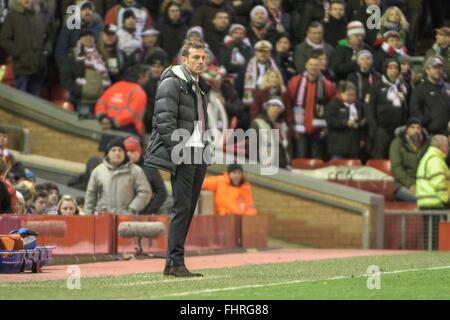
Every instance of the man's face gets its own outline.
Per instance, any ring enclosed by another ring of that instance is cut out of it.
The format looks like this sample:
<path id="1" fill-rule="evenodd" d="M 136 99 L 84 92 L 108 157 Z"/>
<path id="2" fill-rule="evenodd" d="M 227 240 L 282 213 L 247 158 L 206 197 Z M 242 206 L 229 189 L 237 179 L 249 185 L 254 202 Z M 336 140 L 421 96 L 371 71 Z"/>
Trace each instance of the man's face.
<path id="1" fill-rule="evenodd" d="M 444 71 L 442 66 L 433 66 L 426 69 L 427 76 L 433 81 L 437 82 L 441 80 L 443 76 Z"/>
<path id="2" fill-rule="evenodd" d="M 360 67 L 363 71 L 367 71 L 366 72 L 370 70 L 373 64 L 372 58 L 369 58 L 371 57 L 364 55 L 366 56 L 362 56 L 359 61 L 360 65 Z"/>
<path id="3" fill-rule="evenodd" d="M 395 37 L 389 37 L 386 41 L 389 45 L 390 46 L 394 48 L 400 48 L 402 44 L 401 40 L 399 39 L 401 38 Z"/>
<path id="4" fill-rule="evenodd" d="M 20 2 L 22 6 L 23 7 L 28 10 L 32 8 L 33 4 L 33 0 L 21 0 L 21 2 Z"/>
<path id="5" fill-rule="evenodd" d="M 318 44 L 322 43 L 323 37 L 323 28 L 321 27 L 315 27 L 313 28 L 309 28 L 307 34 L 308 39 L 312 42 L 316 44 Z"/>
<path id="6" fill-rule="evenodd" d="M 233 185 L 237 186 L 238 185 L 242 182 L 243 174 L 241 170 L 234 170 L 229 173 L 229 175 L 230 179 Z"/>
<path id="7" fill-rule="evenodd" d="M 181 11 L 179 7 L 175 5 L 173 5 L 169 7 L 168 12 L 168 17 L 172 22 L 176 22 L 180 19 L 181 15 Z"/>
<path id="8" fill-rule="evenodd" d="M 49 204 L 53 205 L 57 205 L 59 201 L 59 194 L 57 190 L 51 189 L 50 188 L 48 195 L 49 193 L 48 202 Z"/>
<path id="9" fill-rule="evenodd" d="M 137 163 L 140 159 L 141 153 L 138 151 L 127 151 L 127 154 L 130 159 L 131 162 L 133 163 Z"/>
<path id="10" fill-rule="evenodd" d="M 441 47 L 445 48 L 449 46 L 450 44 L 450 37 L 441 34 L 437 34 L 436 37 L 436 43 Z"/>
<path id="11" fill-rule="evenodd" d="M 151 78 L 155 79 L 159 79 L 161 75 L 164 70 L 164 66 L 160 64 L 155 63 L 153 64 L 152 64 L 150 68 Z"/>
<path id="12" fill-rule="evenodd" d="M 264 64 L 268 62 L 271 56 L 271 50 L 269 49 L 260 49 L 255 51 L 255 56 L 258 63 Z"/>
<path id="13" fill-rule="evenodd" d="M 220 31 L 223 31 L 227 29 L 230 23 L 229 16 L 227 13 L 223 12 L 218 12 L 215 16 L 212 22 L 216 29 Z"/>
<path id="14" fill-rule="evenodd" d="M 128 17 L 124 22 L 124 27 L 129 30 L 135 29 L 136 27 L 136 21 L 137 23 L 136 19 L 132 16 L 130 17 Z"/>
<path id="15" fill-rule="evenodd" d="M 190 41 L 195 42 L 201 42 L 202 39 L 199 33 L 195 32 L 191 32 L 193 33 L 190 33 L 189 37 L 188 37 Z"/>
<path id="16" fill-rule="evenodd" d="M 207 56 L 205 49 L 202 48 L 198 49 L 194 48 L 190 48 L 187 57 L 182 56 L 181 61 L 186 68 L 195 76 L 197 76 L 204 72 L 206 66 L 206 62 Z"/>
<path id="17" fill-rule="evenodd" d="M 310 58 L 306 63 L 305 67 L 307 72 L 309 76 L 315 78 L 319 76 L 320 70 L 320 66 L 319 59 L 314 58 Z"/>
<path id="18" fill-rule="evenodd" d="M 369 6 L 374 5 L 378 5 L 380 4 L 380 0 L 365 0 L 366 5 Z"/>
<path id="19" fill-rule="evenodd" d="M 387 68 L 387 70 L 386 74 L 390 81 L 395 81 L 397 78 L 399 74 L 399 69 L 398 65 L 394 64 L 390 64 Z"/>
<path id="20" fill-rule="evenodd" d="M 93 13 L 95 13 L 90 9 L 92 8 L 87 7 L 80 11 L 80 15 L 82 22 L 89 23 L 92 21 L 93 17 Z"/>
<path id="21" fill-rule="evenodd" d="M 362 43 L 365 36 L 361 34 L 354 34 L 356 35 L 352 35 L 348 36 L 348 40 L 351 45 L 354 46 L 361 46 Z"/>
<path id="22" fill-rule="evenodd" d="M 422 134 L 422 128 L 420 124 L 413 124 L 408 127 L 406 132 L 408 136 L 414 139 L 420 138 Z"/>
<path id="23" fill-rule="evenodd" d="M 266 3 L 267 8 L 271 10 L 278 10 L 280 8 L 281 0 L 267 0 Z"/>
<path id="24" fill-rule="evenodd" d="M 118 39 L 116 34 L 114 33 L 115 34 L 108 33 L 104 33 L 103 36 L 103 41 L 106 46 L 112 46 L 116 43 Z"/>
<path id="25" fill-rule="evenodd" d="M 34 201 L 33 205 L 34 203 L 35 212 L 38 214 L 44 214 L 45 210 L 47 207 L 48 201 L 48 197 L 39 197 Z"/>
<path id="26" fill-rule="evenodd" d="M 440 145 L 440 150 L 447 156 L 449 152 L 449 143 L 448 139 L 442 139 L 442 141 Z"/>
<path id="27" fill-rule="evenodd" d="M 158 35 L 147 35 L 142 37 L 142 43 L 144 48 L 150 48 L 155 47 L 158 39 Z"/>
<path id="28" fill-rule="evenodd" d="M 259 27 L 260 26 L 262 26 L 267 23 L 268 19 L 268 18 L 262 10 L 257 10 L 252 18 L 252 20 L 253 24 Z"/>
<path id="29" fill-rule="evenodd" d="M 344 101 L 345 102 L 350 104 L 355 102 L 356 100 L 356 92 L 353 90 L 348 90 L 346 91 L 341 93 L 342 98 Z"/>
<path id="30" fill-rule="evenodd" d="M 124 161 L 125 157 L 125 153 L 123 149 L 119 147 L 113 147 L 108 153 L 108 157 L 111 164 L 112 165 L 116 167 L 118 166 Z"/>
<path id="31" fill-rule="evenodd" d="M 277 52 L 281 53 L 285 53 L 289 52 L 291 45 L 289 39 L 285 37 L 283 37 L 279 39 L 276 44 L 276 48 Z"/>
<path id="32" fill-rule="evenodd" d="M 148 80 L 149 82 L 150 74 L 150 70 L 147 71 L 139 75 L 138 82 L 142 88 L 143 87 L 147 84 Z"/>
<path id="33" fill-rule="evenodd" d="M 6 148 L 8 143 L 8 138 L 7 134 L 3 133 L 0 133 L 0 149 Z"/>
<path id="34" fill-rule="evenodd" d="M 231 34 L 231 36 L 236 42 L 240 42 L 243 38 L 244 40 L 245 35 L 245 31 L 243 29 L 237 28 L 239 29 L 235 29 Z"/>
<path id="35" fill-rule="evenodd" d="M 87 36 L 83 36 L 80 40 L 81 45 L 88 48 L 93 48 L 95 45 L 95 39 L 94 37 L 90 35 L 85 35 Z"/>
<path id="36" fill-rule="evenodd" d="M 334 3 L 330 8 L 329 14 L 336 19 L 339 20 L 345 15 L 345 9 L 344 5 L 338 3 Z"/>
<path id="37" fill-rule="evenodd" d="M 320 70 L 327 70 L 328 68 L 328 59 L 326 55 L 327 54 L 324 54 L 320 55 L 320 56 L 318 60 L 319 60 L 319 66 Z"/>

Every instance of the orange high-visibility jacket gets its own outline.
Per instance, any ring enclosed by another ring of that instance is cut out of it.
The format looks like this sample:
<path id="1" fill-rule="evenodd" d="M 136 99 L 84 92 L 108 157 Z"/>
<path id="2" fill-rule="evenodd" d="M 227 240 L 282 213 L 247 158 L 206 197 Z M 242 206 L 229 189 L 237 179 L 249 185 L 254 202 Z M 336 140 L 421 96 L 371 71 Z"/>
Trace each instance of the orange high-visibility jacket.
<path id="1" fill-rule="evenodd" d="M 109 88 L 104 93 L 98 101 L 95 107 L 95 114 L 97 118 L 105 114 L 110 119 L 112 119 L 116 128 L 120 128 L 130 125 L 134 125 L 138 134 L 143 134 L 143 117 L 147 102 L 147 95 L 140 85 L 136 83 L 125 81 L 119 81 Z"/>
<path id="2" fill-rule="evenodd" d="M 210 176 L 205 178 L 202 186 L 202 190 L 212 191 L 214 195 L 215 212 L 219 215 L 235 214 L 240 215 L 254 215 L 258 213 L 254 205 L 250 184 L 246 179 L 240 186 L 234 186 L 231 182 L 228 173 L 221 176 Z"/>

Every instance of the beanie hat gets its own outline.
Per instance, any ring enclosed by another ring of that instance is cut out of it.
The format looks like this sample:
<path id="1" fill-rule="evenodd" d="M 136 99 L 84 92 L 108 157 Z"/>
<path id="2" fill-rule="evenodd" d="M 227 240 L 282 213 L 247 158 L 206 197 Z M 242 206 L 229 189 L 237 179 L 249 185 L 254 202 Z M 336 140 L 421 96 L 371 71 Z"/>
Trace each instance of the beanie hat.
<path id="1" fill-rule="evenodd" d="M 141 35 L 144 36 L 155 35 L 159 35 L 160 33 L 159 31 L 151 27 L 149 27 L 144 29 Z"/>
<path id="2" fill-rule="evenodd" d="M 263 105 L 264 110 L 266 110 L 270 105 L 274 105 L 278 106 L 281 110 L 282 113 L 285 109 L 285 106 L 282 100 L 279 96 L 273 96 L 268 99 Z"/>
<path id="3" fill-rule="evenodd" d="M 347 29 L 347 36 L 356 35 L 365 35 L 366 33 L 364 26 L 361 22 L 356 20 L 349 23 L 348 22 Z"/>
<path id="4" fill-rule="evenodd" d="M 263 11 L 266 18 L 268 18 L 268 12 L 266 8 L 265 7 L 261 5 L 259 5 L 255 6 L 252 10 L 251 9 L 250 16 L 252 20 L 258 11 Z"/>
<path id="5" fill-rule="evenodd" d="M 189 29 L 188 30 L 186 34 L 186 37 L 189 38 L 192 32 L 193 33 L 197 33 L 203 41 L 203 31 L 202 27 L 198 26 L 194 26 Z"/>
<path id="6" fill-rule="evenodd" d="M 115 138 L 111 139 L 107 145 L 106 152 L 107 155 L 111 149 L 115 147 L 119 147 L 123 149 L 124 152 L 126 152 L 126 150 L 124 144 L 124 138 L 122 137 L 113 137 Z"/>
<path id="7" fill-rule="evenodd" d="M 373 57 L 372 53 L 368 50 L 362 50 L 358 53 L 357 60 L 358 64 L 360 64 L 360 59 L 365 56 L 369 57 L 373 62 Z"/>
<path id="8" fill-rule="evenodd" d="M 245 33 L 246 31 L 245 27 L 241 24 L 236 24 L 236 23 L 231 25 L 229 30 L 229 34 L 231 34 L 236 30 L 240 29 L 244 31 Z"/>
<path id="9" fill-rule="evenodd" d="M 383 35 L 383 39 L 386 40 L 391 37 L 401 38 L 400 37 L 400 33 L 398 31 L 394 30 L 390 30 L 386 32 Z"/>
<path id="10" fill-rule="evenodd" d="M 138 151 L 141 155 L 142 153 L 142 148 L 140 143 L 139 140 L 134 137 L 131 137 L 131 136 L 126 139 L 125 139 L 123 143 L 126 151 Z"/>
<path id="11" fill-rule="evenodd" d="M 87 8 L 92 9 L 90 10 L 95 11 L 95 7 L 93 3 L 91 1 L 85 0 L 87 1 L 83 1 L 79 3 L 80 10 L 83 10 Z"/>
<path id="12" fill-rule="evenodd" d="M 243 169 L 241 165 L 239 164 L 230 164 L 229 166 L 228 164 L 227 171 L 228 173 L 232 172 L 236 170 L 241 170 L 239 171 L 243 172 Z"/>
<path id="13" fill-rule="evenodd" d="M 128 9 L 123 13 L 122 22 L 123 22 L 130 17 L 134 17 L 136 20 L 136 16 L 133 10 L 132 9 Z"/>
<path id="14" fill-rule="evenodd" d="M 406 126 L 407 128 L 412 125 L 415 124 L 420 124 L 418 125 L 422 126 L 422 123 L 420 119 L 416 117 L 410 117 L 406 122 Z"/>

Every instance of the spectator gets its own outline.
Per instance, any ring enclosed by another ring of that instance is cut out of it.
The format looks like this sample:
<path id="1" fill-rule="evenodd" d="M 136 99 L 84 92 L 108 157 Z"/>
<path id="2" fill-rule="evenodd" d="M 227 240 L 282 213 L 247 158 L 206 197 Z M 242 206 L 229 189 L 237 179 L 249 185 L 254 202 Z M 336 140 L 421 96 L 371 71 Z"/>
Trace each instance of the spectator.
<path id="1" fill-rule="evenodd" d="M 290 14 L 284 11 L 281 6 L 282 0 L 262 0 L 263 4 L 267 11 L 269 15 L 269 23 L 277 32 L 282 33 L 286 32 L 290 34 L 292 33 L 292 25 L 291 18 Z"/>
<path id="2" fill-rule="evenodd" d="M 15 213 L 17 208 L 16 207 L 16 190 L 12 184 L 6 179 L 9 170 L 5 161 L 0 158 L 0 214 L 5 213 Z"/>
<path id="3" fill-rule="evenodd" d="M 275 47 L 274 59 L 277 65 L 278 65 L 283 76 L 284 82 L 287 83 L 291 78 L 297 74 L 292 47 L 292 41 L 290 35 L 286 33 L 280 33 Z"/>
<path id="4" fill-rule="evenodd" d="M 253 46 L 258 42 L 262 40 L 269 40 L 274 46 L 278 32 L 269 22 L 269 15 L 265 7 L 258 5 L 253 8 L 250 13 L 250 23 L 247 29 L 247 35 L 250 41 Z"/>
<path id="5" fill-rule="evenodd" d="M 254 92 L 258 85 L 262 83 L 265 74 L 270 67 L 279 71 L 277 66 L 275 62 L 271 56 L 272 45 L 267 40 L 263 40 L 256 43 L 255 48 L 255 55 L 249 60 L 245 74 L 244 81 L 243 80 L 244 86 L 244 95 L 243 100 L 244 104 L 249 105 L 253 103 L 254 95 L 253 97 Z"/>
<path id="6" fill-rule="evenodd" d="M 59 215 L 68 216 L 79 215 L 79 211 L 77 202 L 75 198 L 70 195 L 64 195 L 58 203 L 57 208 L 57 214 Z"/>
<path id="7" fill-rule="evenodd" d="M 125 53 L 118 48 L 117 26 L 113 25 L 106 25 L 103 31 L 100 35 L 99 52 L 101 54 L 102 58 L 106 65 L 108 72 L 109 77 L 112 83 L 114 83 L 122 79 L 124 72 L 128 66 L 133 64 L 135 62 L 127 60 Z"/>
<path id="8" fill-rule="evenodd" d="M 294 59 L 298 74 L 305 71 L 305 65 L 306 61 L 311 54 L 315 50 L 320 50 L 324 51 L 329 60 L 334 51 L 333 47 L 327 43 L 324 42 L 323 37 L 323 25 L 319 22 L 312 22 L 308 28 L 307 35 L 306 39 L 300 44 L 296 46 L 295 50 Z"/>
<path id="9" fill-rule="evenodd" d="M 205 40 L 209 45 L 210 49 L 216 57 L 222 56 L 221 50 L 223 41 L 225 37 L 228 33 L 228 30 L 230 26 L 230 19 L 229 14 L 226 10 L 222 9 L 216 12 L 212 21 L 213 28 L 209 30 L 205 30 Z"/>
<path id="10" fill-rule="evenodd" d="M 76 109 L 82 119 L 92 117 L 93 107 L 103 92 L 105 88 L 110 85 L 109 75 L 104 62 L 95 45 L 95 36 L 93 32 L 89 30 L 85 30 L 80 33 L 80 38 L 76 47 L 68 55 L 61 71 L 61 79 L 64 86 L 70 93 L 70 101 L 76 105 Z"/>
<path id="11" fill-rule="evenodd" d="M 367 121 L 362 107 L 356 98 L 356 89 L 352 82 L 348 81 L 340 81 L 338 91 L 335 98 L 328 103 L 325 109 L 325 115 L 328 131 L 327 138 L 328 146 L 327 150 L 332 160 L 337 159 L 356 159 L 360 158 L 360 152 L 365 143 L 364 129 L 367 125 Z"/>
<path id="12" fill-rule="evenodd" d="M 147 96 L 143 88 L 148 81 L 149 73 L 149 68 L 143 65 L 138 64 L 129 68 L 123 80 L 116 83 L 104 92 L 95 107 L 95 116 L 101 124 L 104 130 L 114 129 L 129 132 L 129 133 L 142 135 L 144 131 L 142 119 L 147 105 Z"/>
<path id="13" fill-rule="evenodd" d="M 316 51 L 319 52 L 320 52 L 319 59 L 319 66 L 322 76 L 326 79 L 333 83 L 336 81 L 335 76 L 333 72 L 329 67 L 329 59 L 325 52 L 320 50 Z"/>
<path id="14" fill-rule="evenodd" d="M 417 169 L 420 160 L 427 150 L 429 143 L 428 135 L 422 127 L 421 121 L 417 118 L 411 117 L 406 121 L 406 128 L 400 130 L 390 145 L 389 156 L 391 166 L 391 170 L 396 183 L 395 198 L 402 201 L 416 201 L 416 177 Z"/>
<path id="15" fill-rule="evenodd" d="M 131 11 L 136 20 L 135 26 L 136 36 L 140 36 L 145 27 L 149 27 L 153 25 L 152 17 L 151 17 L 146 8 L 139 4 L 139 1 L 133 0 L 122 0 L 116 5 L 107 11 L 104 21 L 105 24 L 114 24 L 118 26 L 119 30 L 123 28 L 123 24 L 125 23 L 125 16 Z"/>
<path id="16" fill-rule="evenodd" d="M 150 67 L 150 74 L 149 79 L 144 86 L 145 91 L 147 96 L 147 103 L 143 118 L 143 121 L 145 129 L 145 133 L 151 133 L 152 129 L 152 122 L 154 110 L 156 95 L 156 91 L 159 84 L 161 76 L 164 70 L 167 65 L 165 61 L 156 55 L 150 59 L 149 63 Z"/>
<path id="17" fill-rule="evenodd" d="M 191 24 L 190 23 L 193 13 L 193 7 L 191 3 L 191 0 L 163 0 L 160 6 L 160 17 L 159 21 L 161 21 L 164 16 L 164 13 L 167 13 L 168 8 L 173 5 L 177 5 L 178 6 L 180 10 L 181 15 L 180 13 L 182 23 L 186 25 L 186 26 Z M 183 32 L 183 36 L 184 38 L 184 34 Z M 160 30 L 159 28 L 156 29 Z"/>
<path id="18" fill-rule="evenodd" d="M 48 204 L 48 193 L 44 191 L 40 191 L 33 195 L 33 203 L 31 209 L 31 213 L 33 214 L 42 215 L 46 214 L 46 212 Z"/>
<path id="19" fill-rule="evenodd" d="M 16 191 L 22 195 L 24 202 L 25 215 L 31 213 L 31 209 L 33 205 L 33 195 L 32 191 L 26 184 L 22 183 L 21 184 L 17 184 L 15 185 Z M 22 209 L 21 208 L 19 209 L 18 207 L 18 211 Z"/>
<path id="20" fill-rule="evenodd" d="M 367 22 L 373 13 L 368 10 L 369 7 L 375 5 L 381 8 L 381 4 L 382 0 L 347 0 L 347 21 L 354 21 Z M 369 45 L 371 49 L 375 49 L 376 45 L 375 45 L 377 38 L 377 34 L 379 30 L 376 28 L 368 28 L 368 24 L 363 23 L 365 27 L 365 34 L 366 32 L 365 42 Z"/>
<path id="21" fill-rule="evenodd" d="M 343 80 L 347 78 L 349 74 L 356 71 L 358 69 L 357 58 L 358 53 L 362 50 L 369 50 L 369 47 L 363 42 L 365 35 L 364 25 L 358 21 L 352 21 L 347 26 L 347 38 L 339 41 L 332 59 L 331 62 L 331 67 L 338 80 Z"/>
<path id="22" fill-rule="evenodd" d="M 254 5 L 254 0 L 232 0 L 231 3 L 236 14 L 237 19 L 236 22 L 247 27 L 249 22 L 248 19 L 250 12 L 252 9 Z"/>
<path id="23" fill-rule="evenodd" d="M 175 2 L 171 2 L 166 8 L 162 17 L 161 16 L 161 20 L 156 23 L 156 29 L 160 31 L 159 42 L 161 46 L 167 53 L 169 57 L 169 61 L 172 62 L 176 59 L 179 50 L 182 46 L 186 33 L 187 29 L 188 29 L 186 24 L 181 17 L 181 8 L 179 4 Z"/>
<path id="24" fill-rule="evenodd" d="M 143 210 L 151 199 L 152 192 L 144 173 L 140 167 L 130 162 L 125 150 L 123 142 L 123 138 L 115 138 L 109 142 L 103 163 L 96 167 L 91 175 L 86 193 L 85 205 L 84 209 L 87 214 L 96 214 L 104 212 L 119 214 L 137 214 Z"/>
<path id="25" fill-rule="evenodd" d="M 246 36 L 246 30 L 244 26 L 239 24 L 232 24 L 230 28 L 227 36 L 225 36 L 224 41 L 222 45 L 221 52 L 222 56 L 219 57 L 219 61 L 226 69 L 228 74 L 232 79 L 236 79 L 239 74 L 244 72 L 247 63 L 251 58 L 253 54 L 253 49 L 251 44 L 249 40 Z"/>
<path id="26" fill-rule="evenodd" d="M 397 7 L 393 6 L 387 8 L 381 18 L 381 28 L 378 33 L 376 43 L 377 47 L 387 40 L 385 36 L 387 32 L 392 31 L 398 32 L 401 43 L 405 44 L 407 39 L 407 33 L 409 28 L 409 24 L 406 18 L 401 10 Z"/>
<path id="27" fill-rule="evenodd" d="M 424 77 L 418 85 L 413 89 L 410 106 L 411 110 L 411 115 L 419 118 L 426 129 L 430 134 L 436 134 L 445 133 L 450 117 L 450 98 L 448 95 L 443 78 L 444 74 L 444 64 L 441 58 L 436 56 L 432 56 L 425 61 L 424 68 L 425 73 Z"/>
<path id="28" fill-rule="evenodd" d="M 18 191 L 16 191 L 17 203 L 15 214 L 18 215 L 26 215 L 26 209 L 25 200 L 22 194 Z"/>
<path id="29" fill-rule="evenodd" d="M 450 48 L 449 50 L 450 42 L 450 27 L 443 27 L 437 30 L 436 37 L 436 41 L 431 48 L 427 51 L 425 56 L 425 60 L 432 56 L 442 56 L 444 63 L 444 70 L 446 78 L 446 81 L 450 81 Z"/>
<path id="30" fill-rule="evenodd" d="M 15 160 L 14 162 L 14 157 L 7 147 L 8 145 L 8 133 L 0 127 L 0 159 L 4 161 L 6 166 L 6 170 L 8 171 L 13 167 Z"/>
<path id="31" fill-rule="evenodd" d="M 210 191 L 214 193 L 214 200 L 215 214 L 222 216 L 229 215 L 256 215 L 257 211 L 254 204 L 252 195 L 251 186 L 247 179 L 245 178 L 242 166 L 237 164 L 232 164 L 227 167 L 227 172 L 220 176 L 210 176 L 205 178 L 202 186 L 202 190 Z"/>
<path id="32" fill-rule="evenodd" d="M 151 27 L 152 28 L 147 28 L 143 30 L 142 37 L 142 46 L 143 50 L 142 50 L 140 62 L 148 65 L 154 56 L 158 56 L 161 60 L 162 58 L 166 66 L 169 62 L 168 54 L 158 45 L 158 37 L 161 33 L 159 31 Z"/>
<path id="33" fill-rule="evenodd" d="M 158 169 L 146 166 L 143 165 L 143 155 L 142 148 L 140 142 L 136 138 L 132 137 L 128 137 L 124 142 L 125 149 L 129 158 L 131 162 L 139 166 L 143 171 L 151 188 L 152 192 L 152 198 L 146 206 L 140 213 L 143 214 L 149 214 L 160 213 L 160 209 L 167 197 L 167 191 L 163 180 L 160 174 Z"/>
<path id="34" fill-rule="evenodd" d="M 346 38 L 347 26 L 347 20 L 345 14 L 346 5 L 344 0 L 331 0 L 329 6 L 329 17 L 327 21 L 323 23 L 324 31 L 324 41 L 334 47 L 336 47 L 339 40 Z"/>
<path id="35" fill-rule="evenodd" d="M 258 134 L 258 138 L 257 150 L 259 162 L 263 165 L 269 165 L 276 166 L 277 164 L 281 168 L 290 168 L 290 164 L 291 158 L 289 153 L 288 128 L 283 119 L 282 115 L 286 108 L 285 107 L 280 97 L 274 96 L 264 103 L 263 110 L 260 115 L 251 122 L 250 127 L 258 132 L 267 133 L 265 134 Z M 268 152 L 264 152 L 260 148 L 262 146 L 266 147 Z M 277 132 L 271 129 L 278 129 L 278 135 L 276 136 Z M 271 145 L 274 143 L 278 144 L 277 146 Z M 279 152 L 275 154 L 274 149 Z M 264 139 L 262 141 L 258 139 Z"/>
<path id="36" fill-rule="evenodd" d="M 306 0 L 304 6 L 301 19 L 299 24 L 296 29 L 296 33 L 295 37 L 300 44 L 305 38 L 308 29 L 311 23 L 315 21 L 321 21 L 325 19 L 328 15 L 328 11 L 329 7 L 328 0 Z"/>
<path id="37" fill-rule="evenodd" d="M 306 71 L 301 74 L 295 76 L 289 81 L 288 90 L 291 103 L 293 107 L 295 131 L 294 152 L 296 157 L 303 158 L 325 158 L 325 141 L 326 123 L 324 119 L 324 106 L 331 100 L 334 95 L 334 88 L 331 82 L 323 78 L 320 71 L 319 58 L 322 53 L 321 51 L 314 51 L 306 62 Z"/>
<path id="38" fill-rule="evenodd" d="M 0 35 L 0 45 L 13 59 L 13 70 L 16 80 L 16 88 L 23 91 L 30 93 L 36 96 L 40 96 L 43 81 L 47 65 L 47 59 L 51 53 L 52 47 L 52 33 L 50 25 L 44 15 L 40 12 L 39 3 L 35 0 L 10 0 L 9 7 L 10 10 L 3 23 Z"/>
<path id="39" fill-rule="evenodd" d="M 393 58 L 398 60 L 403 57 L 408 56 L 408 51 L 402 42 L 400 38 L 400 34 L 396 31 L 387 31 L 383 36 L 384 41 L 381 46 L 375 58 L 374 69 L 380 73 L 384 62 L 388 59 Z"/>
<path id="40" fill-rule="evenodd" d="M 138 32 L 137 29 L 137 19 L 134 13 L 130 8 L 123 13 L 123 23 L 119 29 L 117 33 L 118 37 L 118 43 L 119 49 L 125 53 L 127 59 L 134 62 L 133 64 L 138 62 L 142 49 L 142 31 Z"/>
<path id="41" fill-rule="evenodd" d="M 48 200 L 46 212 L 48 214 L 56 214 L 58 210 L 58 204 L 60 200 L 61 195 L 60 194 L 58 186 L 54 183 L 48 182 L 49 183 L 45 183 L 46 188 L 48 191 Z"/>
<path id="42" fill-rule="evenodd" d="M 355 86 L 357 91 L 357 99 L 360 103 L 367 104 L 369 103 L 370 99 L 369 93 L 370 89 L 375 83 L 379 81 L 380 76 L 373 68 L 373 56 L 371 52 L 367 50 L 363 50 L 359 52 L 357 60 L 358 67 L 357 71 L 350 74 L 347 79 L 352 82 Z"/>
<path id="43" fill-rule="evenodd" d="M 101 17 L 95 13 L 95 8 L 92 2 L 88 1 L 81 1 L 78 5 L 80 8 L 80 18 L 81 28 L 72 28 L 65 20 L 59 33 L 55 49 L 55 59 L 59 68 L 61 68 L 65 62 L 65 58 L 69 53 L 71 49 L 77 45 L 80 35 L 83 30 L 89 30 L 93 32 L 97 44 L 99 41 L 100 33 L 103 29 L 103 23 Z"/>
<path id="44" fill-rule="evenodd" d="M 416 179 L 416 196 L 419 209 L 424 210 L 447 210 L 449 207 L 449 187 L 448 178 L 450 175 L 450 171 L 446 164 L 445 160 L 449 152 L 449 145 L 448 138 L 443 135 L 434 135 L 431 139 L 430 146 L 419 162 Z M 432 219 L 432 226 L 433 233 L 437 236 L 432 238 L 432 249 L 437 249 L 438 229 L 438 225 L 441 217 L 433 214 Z M 428 243 L 429 216 L 424 217 L 424 242 Z"/>
<path id="45" fill-rule="evenodd" d="M 194 14 L 191 21 L 191 26 L 200 26 L 204 30 L 213 30 L 214 26 L 213 24 L 213 20 L 215 16 L 217 11 L 224 10 L 228 12 L 229 16 L 230 22 L 234 23 L 236 20 L 236 16 L 233 8 L 227 1 L 223 0 L 206 0 L 206 1 L 195 10 L 194 9 Z"/>
<path id="46" fill-rule="evenodd" d="M 400 64 L 394 59 L 389 59 L 385 61 L 381 81 L 374 85 L 370 94 L 368 110 L 369 128 L 370 136 L 373 143 L 372 156 L 375 159 L 387 159 L 389 156 L 389 147 L 395 136 L 394 133 L 395 129 L 405 124 L 407 113 L 407 99 L 408 93 L 406 84 L 400 78 Z"/>

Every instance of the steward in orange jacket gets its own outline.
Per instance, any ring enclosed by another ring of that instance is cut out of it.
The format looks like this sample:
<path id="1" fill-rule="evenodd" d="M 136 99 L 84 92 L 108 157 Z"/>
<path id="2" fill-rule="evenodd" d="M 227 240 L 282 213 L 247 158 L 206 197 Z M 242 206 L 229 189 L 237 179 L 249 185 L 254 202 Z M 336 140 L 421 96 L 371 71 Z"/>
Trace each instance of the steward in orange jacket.
<path id="1" fill-rule="evenodd" d="M 228 167 L 228 172 L 221 176 L 210 176 L 205 178 L 202 186 L 202 190 L 206 190 L 214 192 L 214 196 L 215 210 L 216 214 L 223 216 L 231 214 L 242 215 L 256 215 L 257 211 L 254 205 L 250 184 L 243 175 L 243 168 L 239 165 L 233 164 Z"/>
<path id="2" fill-rule="evenodd" d="M 147 96 L 143 88 L 142 88 L 148 80 L 149 75 L 149 71 L 148 67 L 141 65 L 134 65 L 127 70 L 127 74 L 123 81 L 119 81 L 109 88 L 104 93 L 98 101 L 95 107 L 95 115 L 105 130 L 114 129 L 128 132 L 140 135 L 144 133 L 143 122 L 143 117 L 147 103 Z"/>

